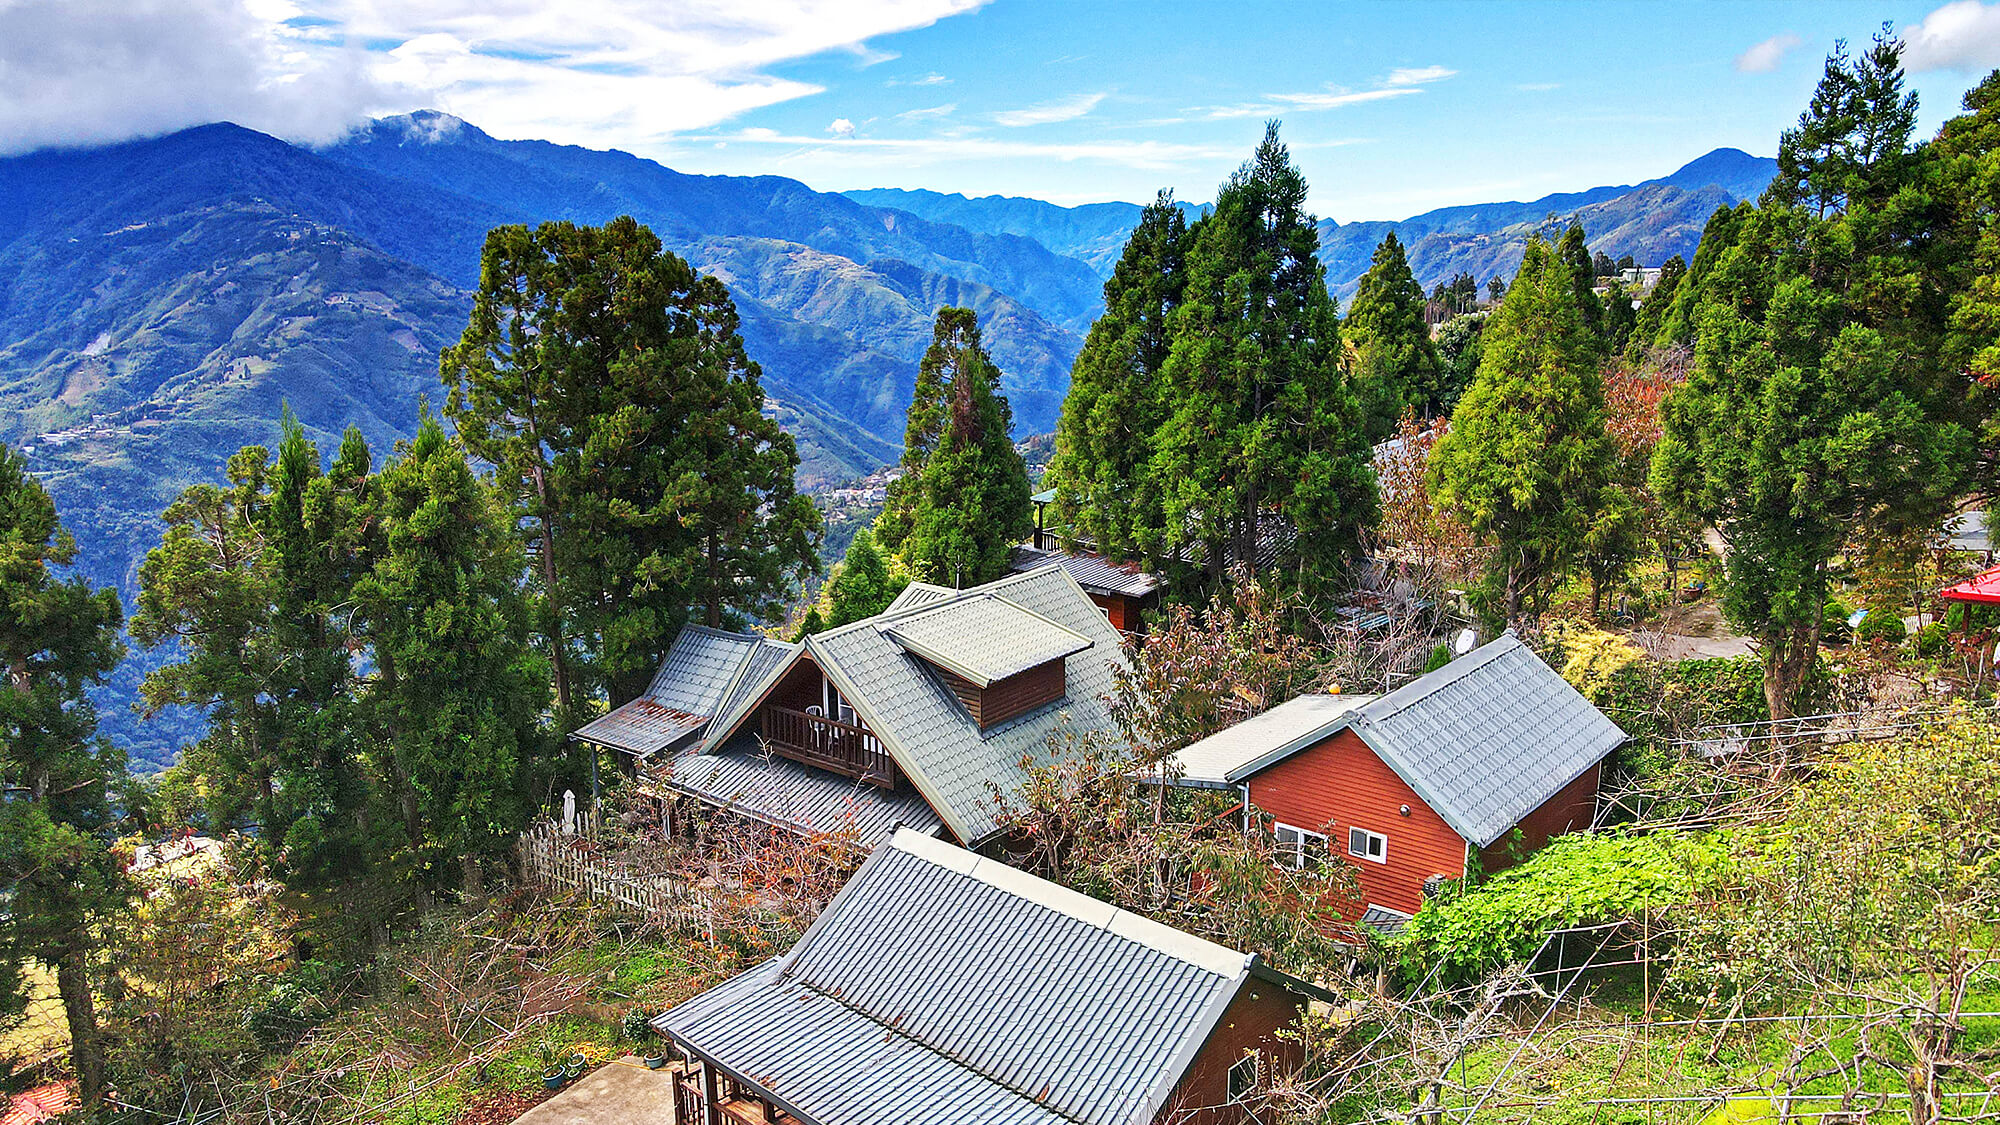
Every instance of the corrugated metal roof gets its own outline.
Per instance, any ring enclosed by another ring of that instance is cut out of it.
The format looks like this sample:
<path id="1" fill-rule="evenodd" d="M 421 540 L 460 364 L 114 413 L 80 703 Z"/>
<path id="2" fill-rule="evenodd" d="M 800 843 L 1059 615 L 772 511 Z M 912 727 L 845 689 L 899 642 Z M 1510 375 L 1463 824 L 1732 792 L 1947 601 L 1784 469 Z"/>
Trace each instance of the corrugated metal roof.
<path id="1" fill-rule="evenodd" d="M 1386 936 L 1392 937 L 1400 934 L 1413 920 L 1413 916 L 1393 909 L 1369 903 L 1360 918 L 1360 923 Z"/>
<path id="2" fill-rule="evenodd" d="M 1026 545 L 1014 547 L 1009 568 L 1017 574 L 1053 563 L 1061 566 L 1087 591 L 1138 598 L 1151 594 L 1159 587 L 1158 578 L 1133 563 L 1114 563 L 1101 555 L 1080 552 L 1076 553 L 1040 549 Z"/>
<path id="3" fill-rule="evenodd" d="M 954 599 L 882 621 L 877 627 L 909 651 L 984 688 L 1007 677 L 1090 648 L 1093 640 L 988 592 Z"/>
<path id="4" fill-rule="evenodd" d="M 705 753 L 694 751 L 677 756 L 663 780 L 671 787 L 753 819 L 804 833 L 851 834 L 857 843 L 871 848 L 891 835 L 900 825 L 934 836 L 943 824 L 919 794 L 906 790 L 892 791 L 762 752 L 753 736 L 740 735 L 723 749 Z"/>
<path id="5" fill-rule="evenodd" d="M 1276 760 L 1319 741 L 1343 725 L 1349 713 L 1373 700 L 1377 696 L 1315 693 L 1293 699 L 1193 743 L 1173 755 L 1177 784 L 1194 788 L 1225 788 L 1238 783 L 1265 759 Z"/>
<path id="6" fill-rule="evenodd" d="M 957 595 L 959 591 L 932 584 L 912 581 L 885 609 L 884 616 L 945 600 Z"/>
<path id="7" fill-rule="evenodd" d="M 1020 759 L 1045 755 L 1050 734 L 1066 721 L 1077 732 L 1109 730 L 1115 726 L 1104 699 L 1113 689 L 1113 666 L 1125 666 L 1117 635 L 1102 612 L 1061 568 L 1054 565 L 954 594 L 955 599 L 992 594 L 1092 641 L 1092 647 L 1065 658 L 1067 699 L 1059 706 L 1038 710 L 982 731 L 932 671 L 878 628 L 896 615 L 886 614 L 811 637 L 806 644 L 813 657 L 961 841 L 977 844 L 998 829 L 993 791 L 1016 792 L 1025 778 Z M 727 737 L 720 728 L 711 737 Z"/>
<path id="8" fill-rule="evenodd" d="M 1481 848 L 1489 845 L 1626 740 L 1626 734 L 1510 632 L 1355 711 L 1352 722 L 1360 737 L 1463 837 Z"/>
<path id="9" fill-rule="evenodd" d="M 787 657 L 795 648 L 754 635 L 732 633 L 700 626 L 686 626 L 676 638 L 645 694 L 578 729 L 572 736 L 644 756 L 674 747 L 706 728 L 710 720 L 748 689 L 748 680 Z"/>
<path id="10" fill-rule="evenodd" d="M 1153 1120 L 1252 969 L 1253 958 L 1121 911 L 960 849 L 904 831 L 874 853 L 792 951 L 666 1013 L 655 1024 L 671 1037 L 750 1081 L 819 1125 L 932 1125 L 938 1121 L 994 1125 L 1135 1125 Z"/>

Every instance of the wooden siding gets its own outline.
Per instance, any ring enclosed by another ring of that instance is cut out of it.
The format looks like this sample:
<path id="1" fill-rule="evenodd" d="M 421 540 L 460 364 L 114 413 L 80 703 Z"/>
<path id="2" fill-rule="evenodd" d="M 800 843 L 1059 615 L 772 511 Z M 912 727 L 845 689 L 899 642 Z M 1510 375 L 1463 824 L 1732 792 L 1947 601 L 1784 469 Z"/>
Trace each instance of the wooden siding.
<path id="1" fill-rule="evenodd" d="M 936 668 L 946 684 L 982 730 L 1063 698 L 1066 691 L 1066 661 L 1057 659 L 997 681 L 983 690 L 970 681 L 942 668 Z"/>
<path id="2" fill-rule="evenodd" d="M 1248 779 L 1251 802 L 1271 820 L 1327 834 L 1330 854 L 1353 863 L 1359 872 L 1363 904 L 1370 903 L 1413 914 L 1421 907 L 1423 882 L 1435 874 L 1456 879 L 1464 874 L 1466 842 L 1352 731 L 1341 731 L 1330 739 L 1295 754 Z M 1387 837 L 1387 863 L 1347 857 L 1347 828 L 1364 828 Z"/>
<path id="3" fill-rule="evenodd" d="M 1478 853 L 1481 865 L 1487 873 L 1500 871 L 1533 854 L 1555 836 L 1588 828 L 1594 819 L 1602 763 L 1598 763 L 1574 780 L 1519 822 L 1520 839 L 1515 841 L 1510 833 Z"/>
<path id="4" fill-rule="evenodd" d="M 1155 1122 L 1194 1125 L 1236 1125 L 1250 1120 L 1246 1106 L 1227 1103 L 1227 1071 L 1251 1049 L 1260 1051 L 1263 1083 L 1296 1067 L 1302 1059 L 1301 1044 L 1279 1040 L 1277 1030 L 1294 1025 L 1305 1008 L 1305 999 L 1269 982 L 1252 977 L 1243 984 Z"/>
<path id="5" fill-rule="evenodd" d="M 1146 626 L 1143 613 L 1153 599 L 1150 595 L 1144 598 L 1132 598 L 1119 594 L 1088 592 L 1086 596 L 1104 612 L 1113 627 L 1126 634 L 1144 634 Z"/>

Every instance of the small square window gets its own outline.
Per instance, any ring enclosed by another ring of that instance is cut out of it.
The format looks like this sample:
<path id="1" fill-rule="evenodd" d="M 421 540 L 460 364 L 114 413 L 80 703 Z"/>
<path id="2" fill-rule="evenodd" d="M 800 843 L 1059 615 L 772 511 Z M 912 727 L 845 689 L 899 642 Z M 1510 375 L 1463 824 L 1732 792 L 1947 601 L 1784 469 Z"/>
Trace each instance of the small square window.
<path id="1" fill-rule="evenodd" d="M 1294 870 L 1304 870 L 1319 866 L 1328 854 L 1328 843 L 1326 835 L 1279 822 L 1273 827 L 1274 857 L 1279 865 Z"/>
<path id="2" fill-rule="evenodd" d="M 1348 834 L 1348 848 L 1350 856 L 1386 864 L 1386 836 L 1360 828 L 1350 828 Z"/>
<path id="3" fill-rule="evenodd" d="M 1252 1096 L 1258 1087 L 1260 1076 L 1260 1056 L 1255 1053 L 1249 1053 L 1231 1065 L 1227 1073 L 1227 1100 L 1232 1103 L 1245 1101 Z"/>

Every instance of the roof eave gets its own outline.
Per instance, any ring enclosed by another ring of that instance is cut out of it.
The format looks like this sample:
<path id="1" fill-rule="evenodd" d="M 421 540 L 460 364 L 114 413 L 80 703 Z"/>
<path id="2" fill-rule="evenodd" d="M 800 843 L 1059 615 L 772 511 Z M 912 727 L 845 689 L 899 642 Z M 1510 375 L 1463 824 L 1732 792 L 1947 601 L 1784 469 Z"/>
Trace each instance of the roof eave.
<path id="1" fill-rule="evenodd" d="M 914 756 L 888 726 L 882 722 L 863 692 L 856 687 L 852 678 L 839 664 L 838 659 L 829 659 L 812 637 L 808 637 L 801 650 L 810 652 L 821 673 L 834 683 L 845 700 L 853 707 L 865 726 L 881 743 L 926 803 L 958 840 L 972 844 L 975 839 L 968 826 L 939 794 L 922 771 L 911 766 Z M 997 829 L 980 836 L 982 842 L 997 833 Z"/>
<path id="2" fill-rule="evenodd" d="M 1328 722 L 1304 734 L 1295 737 L 1255 758 L 1224 773 L 1223 780 L 1226 785 L 1236 785 L 1294 755 L 1335 736 L 1354 725 L 1357 708 L 1336 716 Z"/>

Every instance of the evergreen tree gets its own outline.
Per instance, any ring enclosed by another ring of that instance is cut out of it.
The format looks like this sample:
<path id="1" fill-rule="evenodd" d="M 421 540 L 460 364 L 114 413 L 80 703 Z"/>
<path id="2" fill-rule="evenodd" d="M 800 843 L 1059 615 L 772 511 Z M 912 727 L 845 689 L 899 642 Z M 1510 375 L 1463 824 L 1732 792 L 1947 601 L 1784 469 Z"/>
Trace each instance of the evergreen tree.
<path id="1" fill-rule="evenodd" d="M 1438 410 L 1440 416 L 1449 417 L 1477 373 L 1482 356 L 1483 331 L 1491 316 L 1491 309 L 1454 318 L 1441 326 L 1434 343 L 1440 366 Z"/>
<path id="2" fill-rule="evenodd" d="M 887 526 L 906 529 L 894 548 L 916 578 L 959 588 L 989 581 L 1005 573 L 1012 547 L 1032 531 L 1026 466 L 1011 440 L 1011 408 L 998 390 L 999 375 L 982 346 L 973 310 L 947 307 L 937 314 L 933 342 L 921 362 L 918 382 L 920 398 L 912 405 L 905 448 L 904 476 L 896 482 L 883 521 L 896 511 L 898 518 Z"/>
<path id="3" fill-rule="evenodd" d="M 1686 269 L 1686 261 L 1676 254 L 1664 263 L 1654 285 L 1648 292 L 1637 311 L 1628 341 L 1628 347 L 1635 352 L 1655 345 Z"/>
<path id="4" fill-rule="evenodd" d="M 1583 228 L 1580 223 L 1572 223 L 1557 242 L 1555 251 L 1568 268 L 1573 281 L 1577 308 L 1591 334 L 1598 339 L 1601 352 L 1604 339 L 1604 307 L 1594 290 L 1594 271 Z"/>
<path id="5" fill-rule="evenodd" d="M 1639 268 L 1634 256 L 1628 253 L 1620 257 L 1616 262 L 1614 268 L 1619 271 L 1633 270 Z"/>
<path id="6" fill-rule="evenodd" d="M 379 735 L 379 767 L 395 781 L 418 879 L 432 891 L 459 881 L 470 894 L 481 892 L 483 866 L 500 855 L 527 818 L 526 784 L 543 744 L 539 720 L 548 698 L 546 668 L 529 644 L 527 621 L 517 579 L 526 566 L 508 514 L 489 494 L 436 420 L 426 417 L 417 435 L 379 475 L 382 548 L 372 570 L 357 583 L 356 599 L 366 617 L 378 674 L 368 699 Z"/>
<path id="7" fill-rule="evenodd" d="M 1497 305 L 1504 297 L 1508 286 L 1504 279 L 1496 275 L 1490 279 L 1487 288 L 1488 301 Z"/>
<path id="8" fill-rule="evenodd" d="M 1613 259 L 1600 250 L 1592 253 L 1590 257 L 1592 278 L 1611 278 L 1616 275 L 1617 267 Z"/>
<path id="9" fill-rule="evenodd" d="M 722 284 L 664 250 L 653 233 L 626 216 L 597 229 L 562 223 L 498 228 L 488 234 L 475 306 L 464 336 L 441 357 L 441 373 L 450 390 L 446 411 L 472 454 L 496 466 L 535 545 L 536 633 L 550 662 L 561 722 L 572 723 L 594 682 L 604 685 L 614 706 L 641 692 L 679 627 L 692 617 L 716 624 L 775 619 L 796 578 L 816 565 L 817 511 L 792 486 L 798 458 L 792 439 L 762 414 L 761 372 L 744 354 L 736 312 Z"/>
<path id="10" fill-rule="evenodd" d="M 1432 482 L 1443 504 L 1458 509 L 1477 532 L 1496 545 L 1485 593 L 1512 626 L 1538 608 L 1550 585 L 1578 560 L 1615 462 L 1615 451 L 1606 430 L 1597 336 L 1587 326 L 1578 305 L 1575 275 L 1569 261 L 1536 236 L 1529 241 L 1519 273 L 1484 333 L 1482 361 L 1475 380 L 1453 414 L 1451 429 L 1437 444 L 1432 455 Z"/>
<path id="11" fill-rule="evenodd" d="M 1994 71 L 1963 97 L 1965 114 L 1947 121 L 1926 151 L 1935 168 L 1936 190 L 1948 216 L 1939 250 L 1950 295 L 1948 328 L 1940 364 L 1946 370 L 1962 372 L 1972 385 L 1964 400 L 1978 434 L 1982 457 L 1978 481 L 1989 495 L 2000 489 L 2000 412 L 1994 409 L 1994 395 L 2000 392 L 2000 157 L 2000 71 Z"/>
<path id="12" fill-rule="evenodd" d="M 126 901 L 127 888 L 112 849 L 118 817 L 111 790 L 125 774 L 124 758 L 95 733 L 96 716 L 86 690 L 101 682 L 124 654 L 118 635 L 122 615 L 115 591 L 93 591 L 81 577 L 60 579 L 53 569 L 73 563 L 76 548 L 47 493 L 9 449 L 0 445 L 0 673 L 0 848 L 0 886 L 7 889 L 6 909 L 0 911 L 0 1017 L 22 1010 L 18 958 L 32 959 L 52 968 L 67 1022 L 71 1059 L 83 1103 L 95 1107 L 105 1088 L 104 1048 L 97 1025 L 94 996 L 104 981 L 95 960 L 105 926 Z"/>
<path id="13" fill-rule="evenodd" d="M 1780 142 L 1780 175 L 1759 206 L 1738 209 L 1725 239 L 1706 236 L 1682 290 L 1696 289 L 1697 359 L 1687 382 L 1662 404 L 1663 436 L 1652 463 L 1655 491 L 1679 512 L 1708 522 L 1728 545 L 1722 593 L 1724 614 L 1760 642 L 1766 703 L 1773 718 L 1792 714 L 1816 657 L 1832 562 L 1857 533 L 1879 534 L 1939 521 L 1960 492 L 1972 442 L 1956 415 L 1965 397 L 1960 374 L 1938 361 L 1944 327 L 1931 248 L 1934 218 L 1914 203 L 1922 180 L 1908 147 L 1915 103 L 1902 92 L 1897 44 L 1886 32 L 1859 61 L 1836 49 L 1809 108 Z"/>
<path id="14" fill-rule="evenodd" d="M 828 611 L 823 617 L 819 629 L 835 628 L 881 613 L 909 583 L 908 578 L 893 575 L 871 532 L 864 527 L 855 536 L 838 570 L 827 582 L 826 601 Z"/>
<path id="15" fill-rule="evenodd" d="M 1602 300 L 1604 314 L 1602 327 L 1607 352 L 1615 355 L 1623 352 L 1634 330 L 1636 319 L 1636 313 L 1630 296 L 1621 280 L 1614 279 L 1609 284 Z"/>
<path id="16" fill-rule="evenodd" d="M 1340 369 L 1339 324 L 1317 255 L 1318 234 L 1304 207 L 1307 184 L 1291 163 L 1273 121 L 1255 155 L 1220 189 L 1214 211 L 1192 227 L 1184 300 L 1171 321 L 1173 341 L 1160 379 L 1171 414 L 1156 437 L 1153 473 L 1164 494 L 1161 525 L 1152 530 L 1167 555 L 1202 559 L 1208 584 L 1218 586 L 1232 561 L 1255 565 L 1261 542 L 1273 547 L 1275 569 L 1289 584 L 1317 592 L 1328 588 L 1357 548 L 1359 532 L 1376 518 L 1376 495 L 1357 402 Z M 1270 535 L 1275 525 L 1296 533 Z"/>
<path id="17" fill-rule="evenodd" d="M 1048 483 L 1057 484 L 1056 513 L 1060 522 L 1101 552 L 1119 559 L 1143 556 L 1140 531 L 1160 521 L 1138 514 L 1159 505 L 1149 465 L 1153 438 L 1167 411 L 1157 382 L 1170 347 L 1169 320 L 1180 303 L 1185 280 L 1186 222 L 1171 193 L 1163 191 L 1142 213 L 1104 290 L 1105 312 L 1094 323 L 1074 365 L 1070 385 L 1056 429 L 1056 450 L 1048 470 Z"/>
<path id="18" fill-rule="evenodd" d="M 1734 242 L 1738 223 L 1754 208 L 1746 201 L 1733 208 L 1720 206 L 1706 222 L 1694 258 L 1682 280 L 1676 285 L 1670 303 L 1665 306 L 1660 330 L 1650 342 L 1655 347 L 1692 346 L 1695 340 L 1697 303 L 1715 264 Z"/>
<path id="19" fill-rule="evenodd" d="M 1410 270 L 1403 248 L 1392 230 L 1378 245 L 1369 269 L 1360 280 L 1342 330 L 1358 348 L 1360 360 L 1355 383 L 1363 407 L 1369 441 L 1380 442 L 1392 433 L 1405 406 L 1413 406 L 1426 417 L 1436 414 L 1441 396 L 1438 361 L 1424 317 L 1424 294 Z"/>

